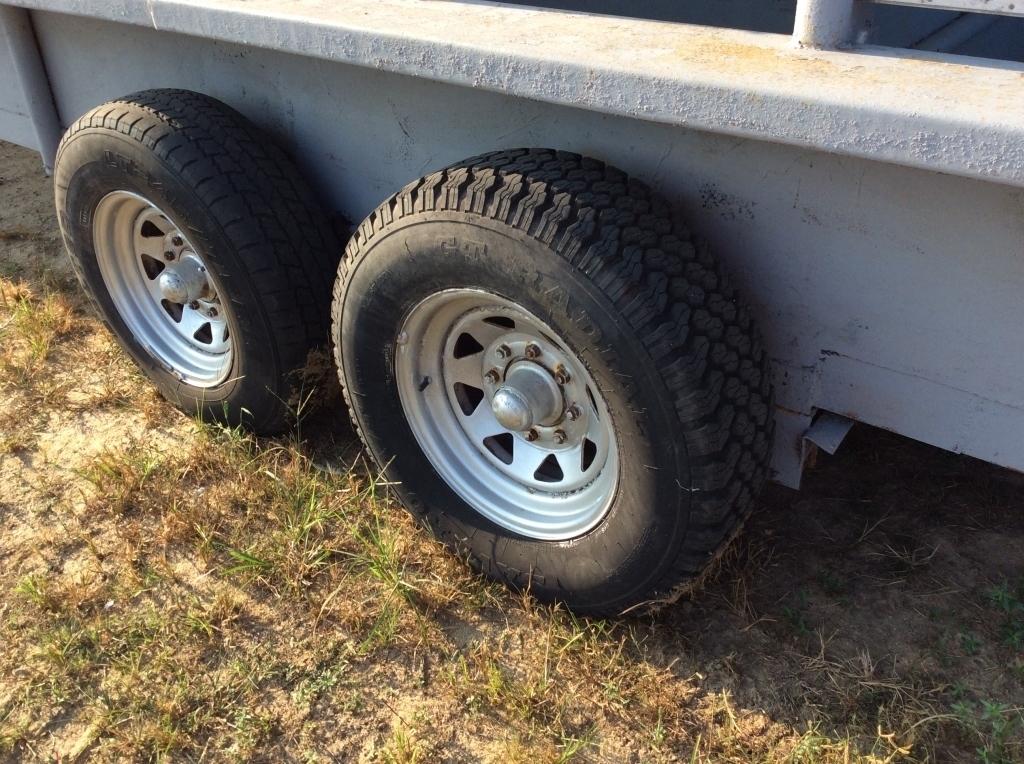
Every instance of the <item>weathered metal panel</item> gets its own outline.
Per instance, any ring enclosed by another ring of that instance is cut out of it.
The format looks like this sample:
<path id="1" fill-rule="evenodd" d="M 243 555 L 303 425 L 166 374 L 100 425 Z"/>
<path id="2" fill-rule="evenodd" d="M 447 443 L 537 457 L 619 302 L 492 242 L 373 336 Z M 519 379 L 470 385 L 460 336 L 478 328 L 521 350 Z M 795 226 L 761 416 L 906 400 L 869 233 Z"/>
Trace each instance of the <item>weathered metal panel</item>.
<path id="1" fill-rule="evenodd" d="M 2 6 L 0 6 L 0 139 L 30 148 L 38 150 L 39 145 L 27 102 L 17 75 Z"/>
<path id="2" fill-rule="evenodd" d="M 53 14 L 41 14 L 35 19 L 62 115 L 68 119 L 111 97 L 145 87 L 170 86 L 193 88 L 225 100 L 277 134 L 336 207 L 357 220 L 407 181 L 465 156 L 501 147 L 551 146 L 589 154 L 614 163 L 654 184 L 682 209 L 696 231 L 709 238 L 753 304 L 773 359 L 781 422 L 775 462 L 782 480 L 797 481 L 803 434 L 816 406 L 1024 470 L 1024 299 L 1024 191 L 1009 186 L 561 106 L 358 67 L 175 34 Z"/>
<path id="3" fill-rule="evenodd" d="M 868 361 L 835 355 L 823 363 L 821 397 L 830 407 L 863 421 L 957 453 L 964 453 L 998 464 L 1024 470 L 1024 421 L 1019 404 L 1012 404 L 977 393 L 936 382 L 907 368 L 889 369 Z M 986 339 L 983 344 L 994 350 Z M 989 370 L 981 368 L 979 374 Z"/>
<path id="4" fill-rule="evenodd" d="M 403 0 L 348 0 L 344 4 L 317 0 L 227 0 L 192 2 L 173 0 L 16 0 L 17 4 L 94 17 L 366 67 L 599 112 L 869 158 L 1024 186 L 1024 64 L 988 61 L 981 67 L 953 56 L 864 47 L 856 52 L 816 51 L 795 48 L 787 36 L 539 10 L 499 4 Z"/>
<path id="5" fill-rule="evenodd" d="M 46 171 L 52 171 L 57 147 L 63 130 L 58 120 L 47 74 L 41 57 L 29 10 L 0 4 L 0 28 L 6 41 L 7 53 L 21 102 L 32 129 L 32 144 L 27 144 L 40 151 Z M 12 101 L 18 103 L 16 96 Z"/>

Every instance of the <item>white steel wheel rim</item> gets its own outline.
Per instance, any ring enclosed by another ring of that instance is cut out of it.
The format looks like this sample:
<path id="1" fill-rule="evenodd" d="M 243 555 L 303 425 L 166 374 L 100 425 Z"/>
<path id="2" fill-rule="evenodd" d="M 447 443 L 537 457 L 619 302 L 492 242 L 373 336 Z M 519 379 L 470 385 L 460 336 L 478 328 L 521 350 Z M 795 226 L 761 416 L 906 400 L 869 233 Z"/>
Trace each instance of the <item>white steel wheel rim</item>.
<path id="1" fill-rule="evenodd" d="M 501 527 L 528 538 L 553 541 L 574 538 L 594 528 L 609 511 L 618 484 L 619 460 L 613 424 L 607 407 L 586 366 L 545 323 L 511 300 L 478 289 L 452 289 L 435 293 L 415 306 L 403 323 L 396 340 L 395 372 L 402 408 L 418 444 L 441 477 L 472 508 Z"/>
<path id="2" fill-rule="evenodd" d="M 184 383 L 201 388 L 215 387 L 227 378 L 232 366 L 233 344 L 228 325 L 227 303 L 221 297 L 201 255 L 168 216 L 150 201 L 133 192 L 118 190 L 103 196 L 96 209 L 92 228 L 94 249 L 100 273 L 109 296 L 124 323 L 136 341 L 162 366 Z"/>

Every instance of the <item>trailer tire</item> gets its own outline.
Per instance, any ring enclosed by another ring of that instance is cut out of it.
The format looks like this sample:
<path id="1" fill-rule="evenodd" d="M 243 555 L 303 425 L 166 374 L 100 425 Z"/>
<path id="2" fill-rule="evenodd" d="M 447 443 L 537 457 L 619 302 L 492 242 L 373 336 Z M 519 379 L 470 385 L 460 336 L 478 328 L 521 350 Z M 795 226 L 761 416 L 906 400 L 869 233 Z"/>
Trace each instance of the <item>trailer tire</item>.
<path id="1" fill-rule="evenodd" d="M 295 165 L 269 137 L 239 113 L 213 98 L 191 91 L 160 89 L 135 93 L 94 108 L 69 127 L 58 148 L 54 174 L 56 208 L 65 243 L 78 278 L 117 340 L 167 399 L 191 415 L 272 434 L 286 428 L 299 404 L 304 369 L 311 351 L 326 345 L 329 324 L 330 282 L 340 251 L 325 215 Z"/>
<path id="2" fill-rule="evenodd" d="M 740 526 L 766 479 L 772 432 L 771 399 L 766 357 L 748 311 L 703 245 L 696 245 L 662 200 L 641 184 L 597 160 L 548 149 L 498 151 L 462 162 L 407 185 L 364 220 L 348 244 L 335 287 L 332 337 L 342 385 L 360 435 L 404 504 L 438 536 L 488 576 L 586 614 L 614 615 L 635 607 L 668 602 L 695 582 Z M 610 447 L 599 471 L 588 476 L 568 447 L 575 437 L 597 455 L 608 426 Z M 561 479 L 534 473 L 555 486 L 550 495 L 529 479 L 529 469 L 547 449 L 554 453 Z M 607 504 L 576 500 L 602 480 Z M 496 448 L 492 417 L 512 433 Z M 580 472 L 580 484 L 560 493 L 557 482 Z M 618 470 L 615 483 L 602 477 L 611 464 Z M 477 368 L 488 377 L 474 384 Z M 514 470 L 520 452 L 525 469 Z"/>

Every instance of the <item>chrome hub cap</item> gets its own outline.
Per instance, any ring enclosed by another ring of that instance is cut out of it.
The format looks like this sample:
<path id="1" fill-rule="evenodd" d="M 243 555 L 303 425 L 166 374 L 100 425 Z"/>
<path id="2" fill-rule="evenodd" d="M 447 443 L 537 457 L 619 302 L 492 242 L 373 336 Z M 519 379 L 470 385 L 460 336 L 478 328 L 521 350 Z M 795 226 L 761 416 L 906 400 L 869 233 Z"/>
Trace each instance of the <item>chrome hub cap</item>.
<path id="1" fill-rule="evenodd" d="M 188 294 L 188 288 L 185 282 L 180 275 L 170 270 L 167 270 L 158 277 L 158 287 L 163 298 L 171 302 L 182 304 L 190 301 Z"/>
<path id="2" fill-rule="evenodd" d="M 224 381 L 231 370 L 232 348 L 226 307 L 202 258 L 185 236 L 160 209 L 141 196 L 128 191 L 115 191 L 105 196 L 97 207 L 93 224 L 94 247 L 100 272 L 111 299 L 134 338 L 165 368 L 182 381 L 196 387 L 212 387 Z"/>
<path id="3" fill-rule="evenodd" d="M 527 432 L 536 424 L 552 425 L 562 416 L 564 408 L 562 394 L 552 374 L 539 363 L 524 360 L 513 363 L 504 375 L 505 381 L 490 397 L 491 409 L 498 423 L 509 431 Z"/>
<path id="4" fill-rule="evenodd" d="M 562 540 L 576 537 L 598 524 L 610 507 L 618 481 L 618 453 L 610 414 L 586 366 L 551 329 L 519 304 L 481 290 L 462 289 L 439 291 L 412 309 L 397 337 L 396 374 L 401 404 L 419 445 L 443 479 L 478 512 L 508 530 L 536 540 Z"/>
<path id="5" fill-rule="evenodd" d="M 157 278 L 157 284 L 162 298 L 172 303 L 184 305 L 201 299 L 208 300 L 214 295 L 208 279 L 205 267 L 196 254 L 188 252 L 175 261 L 169 262 Z"/>

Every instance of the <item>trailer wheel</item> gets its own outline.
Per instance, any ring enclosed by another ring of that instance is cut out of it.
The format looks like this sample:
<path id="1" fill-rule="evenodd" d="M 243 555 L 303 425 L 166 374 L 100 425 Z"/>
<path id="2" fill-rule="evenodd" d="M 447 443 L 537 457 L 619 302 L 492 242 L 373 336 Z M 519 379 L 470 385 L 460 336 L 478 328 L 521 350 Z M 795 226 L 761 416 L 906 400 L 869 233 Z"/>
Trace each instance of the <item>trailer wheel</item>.
<path id="1" fill-rule="evenodd" d="M 325 275 L 335 269 L 337 251 L 325 218 L 292 162 L 258 128 L 226 105 L 197 93 L 178 90 L 151 90 L 130 95 L 95 108 L 69 127 L 59 147 L 54 171 L 56 206 L 66 246 L 80 281 L 122 346 L 168 399 L 190 414 L 273 433 L 287 426 L 308 353 L 327 339 L 330 294 Z"/>
<path id="2" fill-rule="evenodd" d="M 343 388 L 361 436 L 409 510 L 486 574 L 547 600 L 560 600 L 579 612 L 604 615 L 672 598 L 697 578 L 738 527 L 766 478 L 771 433 L 770 394 L 765 357 L 746 309 L 713 262 L 650 190 L 601 162 L 562 152 L 527 149 L 486 154 L 420 179 L 384 203 L 362 223 L 348 245 L 335 287 L 332 335 Z"/>

